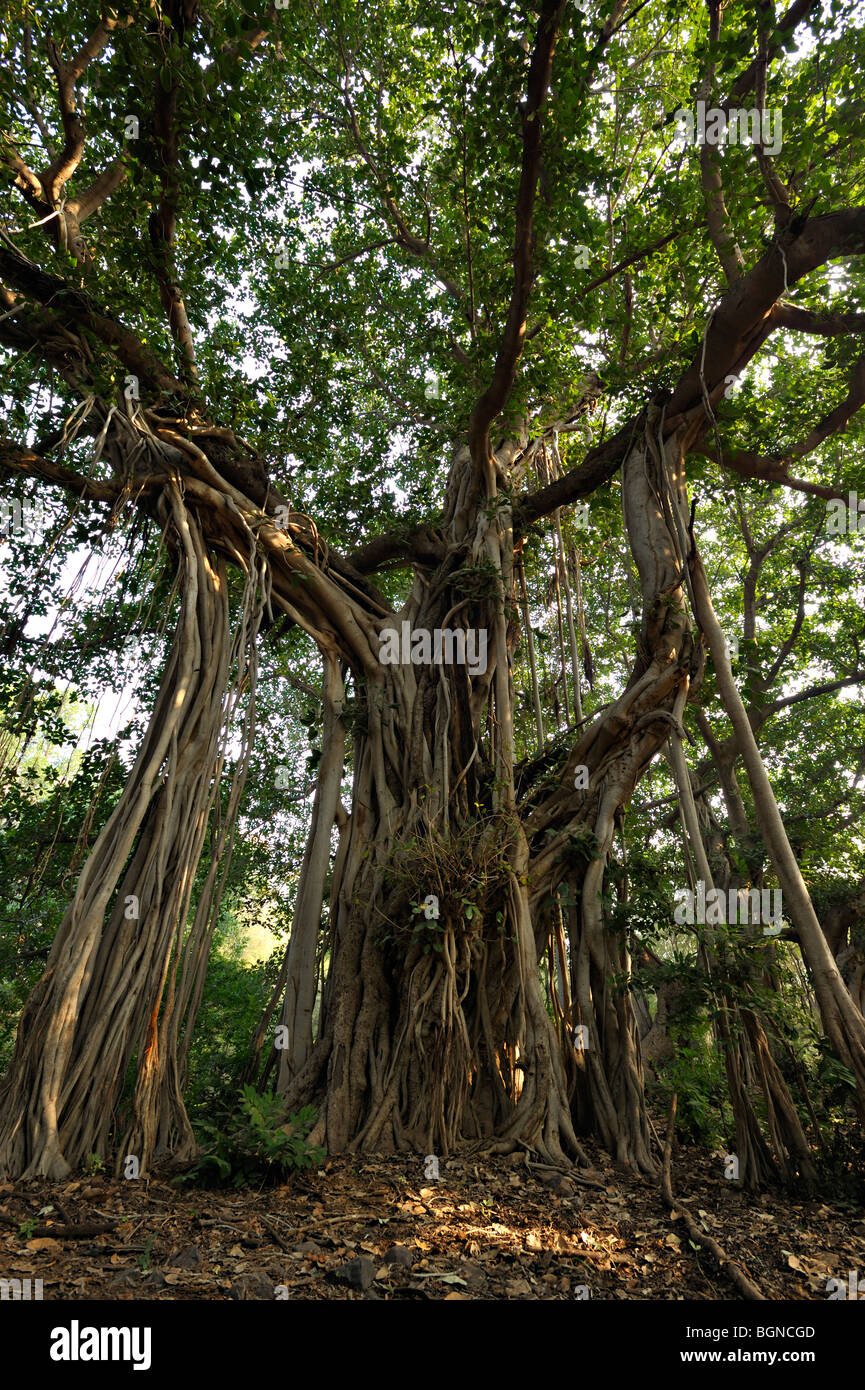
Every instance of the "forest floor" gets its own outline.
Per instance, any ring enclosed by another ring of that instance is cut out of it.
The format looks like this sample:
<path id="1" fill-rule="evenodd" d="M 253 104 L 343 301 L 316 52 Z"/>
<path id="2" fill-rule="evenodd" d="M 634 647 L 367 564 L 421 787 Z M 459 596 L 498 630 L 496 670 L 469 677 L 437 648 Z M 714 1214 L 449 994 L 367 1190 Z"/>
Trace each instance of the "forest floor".
<path id="1" fill-rule="evenodd" d="M 740 1297 L 714 1258 L 689 1240 L 681 1219 L 664 1207 L 657 1182 L 620 1171 L 600 1149 L 588 1145 L 594 1168 L 577 1170 L 579 1181 L 527 1164 L 523 1156 L 441 1159 L 439 1181 L 425 1178 L 423 1157 L 340 1157 L 293 1176 L 285 1185 L 260 1189 L 201 1189 L 153 1178 L 140 1181 L 81 1176 L 60 1184 L 38 1181 L 0 1184 L 0 1278 L 42 1278 L 45 1300 L 406 1299 L 441 1300 L 612 1300 L 724 1300 Z M 852 1269 L 865 1287 L 865 1206 L 848 1200 L 806 1199 L 777 1190 L 751 1196 L 724 1179 L 723 1156 L 683 1146 L 674 1158 L 673 1184 L 699 1223 L 771 1300 L 826 1300 L 829 1276 L 846 1282 Z"/>

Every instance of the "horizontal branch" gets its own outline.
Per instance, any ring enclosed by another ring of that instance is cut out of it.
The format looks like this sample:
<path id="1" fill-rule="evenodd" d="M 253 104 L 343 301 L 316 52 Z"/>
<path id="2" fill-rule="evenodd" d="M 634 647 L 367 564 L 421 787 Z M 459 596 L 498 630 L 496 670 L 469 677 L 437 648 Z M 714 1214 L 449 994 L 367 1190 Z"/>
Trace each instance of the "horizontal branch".
<path id="1" fill-rule="evenodd" d="M 106 200 L 120 185 L 126 179 L 128 172 L 125 161 L 121 158 L 112 162 L 81 195 L 67 201 L 66 207 L 81 223 L 99 209 Z"/>
<path id="2" fill-rule="evenodd" d="M 780 302 L 775 309 L 775 322 L 780 327 L 813 335 L 826 336 L 837 336 L 847 334 L 865 333 L 865 314 L 856 312 L 847 312 L 822 314 L 790 304 Z"/>
<path id="3" fill-rule="evenodd" d="M 277 21 L 277 8 L 274 4 L 269 6 L 261 23 L 255 24 L 243 34 L 239 41 L 227 41 L 223 43 L 221 52 L 236 60 L 241 55 L 241 46 L 245 45 L 253 50 L 259 46 L 263 40 L 267 38 Z"/>
<path id="4" fill-rule="evenodd" d="M 761 456 L 748 451 L 721 451 L 718 461 L 725 467 L 744 476 L 764 479 L 827 499 L 846 500 L 847 493 L 830 486 L 814 483 L 789 475 L 788 470 L 794 459 L 802 459 L 815 451 L 826 439 L 843 432 L 852 417 L 865 405 L 865 354 L 856 361 L 851 370 L 849 389 L 844 399 L 811 430 L 805 439 L 782 456 Z M 715 456 L 709 448 L 693 445 L 689 451 L 707 457 Z"/>
<path id="5" fill-rule="evenodd" d="M 333 261 L 322 263 L 310 262 L 311 267 L 324 272 L 331 272 L 357 260 L 369 254 L 392 244 L 392 238 L 389 236 L 372 242 Z"/>
<path id="6" fill-rule="evenodd" d="M 166 370 L 160 360 L 133 334 L 116 319 L 106 313 L 85 292 L 46 272 L 7 244 L 0 244 L 0 275 L 21 292 L 58 312 L 66 311 L 70 313 L 77 326 L 89 328 L 140 381 L 183 400 L 190 399 L 190 387 Z"/>
<path id="7" fill-rule="evenodd" d="M 708 424 L 704 400 L 716 401 L 724 391 L 727 373 L 751 359 L 774 330 L 787 324 L 792 307 L 775 303 L 787 287 L 839 254 L 865 254 L 865 208 L 849 208 L 809 221 L 799 234 L 784 233 L 784 250 L 776 243 L 727 292 L 711 316 L 703 344 L 680 379 L 666 408 L 665 435 L 690 420 L 694 429 Z M 515 524 L 525 525 L 592 492 L 613 474 L 641 422 L 632 418 L 599 449 L 590 450 L 582 464 L 539 491 L 517 500 L 514 507 Z M 745 476 L 763 479 L 830 500 L 847 496 L 836 489 L 795 477 L 787 471 L 792 454 L 782 458 L 766 458 L 744 451 L 728 451 L 721 455 L 720 463 Z M 850 416 L 861 386 L 858 373 L 845 402 L 832 417 Z M 688 451 L 710 457 L 716 457 L 696 440 L 688 442 Z"/>
<path id="8" fill-rule="evenodd" d="M 6 439 L 0 438 L 0 471 L 38 476 L 58 485 L 77 496 L 91 500 L 112 502 L 116 500 L 123 488 L 123 484 L 114 482 L 92 480 L 61 464 L 47 459 L 28 448 L 20 446 Z"/>
<path id="9" fill-rule="evenodd" d="M 628 421 L 612 438 L 588 452 L 581 465 L 570 470 L 550 484 L 532 493 L 524 495 L 515 501 L 513 511 L 515 530 L 523 530 L 530 524 L 562 507 L 591 494 L 611 477 L 621 462 L 639 426 L 639 418 Z"/>
<path id="10" fill-rule="evenodd" d="M 805 439 L 792 451 L 795 458 L 802 458 L 813 452 L 826 439 L 844 431 L 851 418 L 865 405 L 865 353 L 852 366 L 850 374 L 848 392 L 838 405 L 818 422 Z"/>
<path id="11" fill-rule="evenodd" d="M 791 455 L 779 456 L 761 456 L 745 450 L 722 450 L 720 455 L 707 444 L 698 444 L 690 446 L 688 453 L 716 460 L 724 468 L 742 476 L 772 482 L 805 493 L 821 497 L 826 500 L 846 500 L 848 493 L 832 486 L 816 483 L 791 475 L 788 471 L 791 461 Z"/>
<path id="12" fill-rule="evenodd" d="M 374 538 L 358 549 L 349 558 L 349 562 L 355 571 L 361 574 L 370 574 L 392 562 L 438 564 L 443 557 L 445 548 L 442 540 L 430 524 L 423 522 L 407 533 L 391 533 Z"/>
<path id="13" fill-rule="evenodd" d="M 93 381 L 90 371 L 93 355 L 85 338 L 70 331 L 61 317 L 23 296 L 18 296 L 0 285 L 0 305 L 4 306 L 4 312 L 0 314 L 0 343 L 11 349 L 22 358 L 32 353 L 41 361 L 51 364 L 81 398 L 93 395 Z"/>
<path id="14" fill-rule="evenodd" d="M 865 682 L 865 670 L 857 670 L 849 675 L 832 681 L 811 687 L 786 697 L 781 698 L 768 705 L 762 707 L 761 712 L 767 718 L 782 709 L 813 698 L 836 691 L 847 686 Z"/>
<path id="15" fill-rule="evenodd" d="M 596 289 L 624 271 L 645 259 L 672 242 L 700 225 L 700 221 L 694 221 L 662 235 L 655 241 L 628 254 L 608 271 L 592 280 L 579 291 L 575 298 L 578 301 L 585 298 Z M 546 319 L 527 332 L 525 341 L 530 341 L 542 332 L 548 321 Z"/>

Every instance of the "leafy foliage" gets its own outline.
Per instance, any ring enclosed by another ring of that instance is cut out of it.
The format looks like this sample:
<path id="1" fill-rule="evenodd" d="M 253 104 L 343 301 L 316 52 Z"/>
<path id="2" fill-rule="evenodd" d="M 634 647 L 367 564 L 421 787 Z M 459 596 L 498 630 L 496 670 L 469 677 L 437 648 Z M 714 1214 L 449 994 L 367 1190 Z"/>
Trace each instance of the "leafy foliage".
<path id="1" fill-rule="evenodd" d="M 307 1137 L 317 1118 L 312 1107 L 304 1107 L 294 1115 L 287 1115 L 281 1101 L 275 1096 L 257 1092 L 253 1086 L 243 1086 L 238 1107 L 224 1110 L 221 1122 L 201 1120 L 198 1127 L 203 1141 L 203 1153 L 179 1180 L 203 1184 L 245 1186 L 284 1179 L 290 1172 L 316 1166 L 324 1158 L 324 1151 L 308 1144 Z"/>

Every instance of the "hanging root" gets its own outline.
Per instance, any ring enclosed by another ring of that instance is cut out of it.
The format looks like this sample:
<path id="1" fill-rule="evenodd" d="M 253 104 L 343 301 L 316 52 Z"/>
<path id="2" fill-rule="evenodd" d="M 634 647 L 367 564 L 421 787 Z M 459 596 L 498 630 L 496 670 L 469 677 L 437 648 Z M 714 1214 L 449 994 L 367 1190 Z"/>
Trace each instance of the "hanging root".
<path id="1" fill-rule="evenodd" d="M 680 1214 L 690 1237 L 716 1259 L 720 1268 L 729 1278 L 746 1299 L 765 1302 L 765 1296 L 755 1284 L 750 1281 L 739 1266 L 727 1256 L 720 1245 L 711 1237 L 704 1233 L 685 1204 L 673 1197 L 671 1175 L 671 1162 L 677 1105 L 677 1094 L 673 1094 L 671 1102 L 664 1151 L 661 1185 L 662 1198 L 674 1213 Z"/>
<path id="2" fill-rule="evenodd" d="M 349 860 L 360 850 L 361 869 L 347 916 L 338 923 L 341 945 L 330 984 L 325 1034 L 330 1056 L 324 1095 L 292 1085 L 286 1096 L 292 1105 L 309 1098 L 322 1105 L 318 1133 L 330 1148 L 380 1152 L 394 1148 L 446 1154 L 468 1145 L 492 1151 L 527 1148 L 552 1165 L 589 1164 L 573 1132 L 555 1024 L 545 1010 L 525 881 L 527 851 L 498 815 L 447 834 L 429 830 L 402 838 L 381 867 L 374 864 L 376 837 L 349 852 Z"/>
<path id="3" fill-rule="evenodd" d="M 226 568 L 207 554 L 200 525 L 173 481 L 167 487 L 161 504 L 179 559 L 181 611 L 153 714 L 140 751 L 120 799 L 87 859 L 50 955 L 46 971 L 23 1012 L 12 1060 L 0 1094 L 0 1170 L 15 1176 L 62 1177 L 91 1153 L 105 1154 L 116 1142 L 117 1106 L 130 1063 L 137 1058 L 137 1078 L 128 1143 L 143 1172 L 157 1144 L 177 1138 L 187 1149 L 194 1143 L 182 1099 L 175 1055 L 179 1026 L 175 1003 L 186 1004 L 200 989 L 202 932 L 193 933 L 189 944 L 199 963 L 175 991 L 194 879 L 221 776 L 226 721 L 237 699 L 230 689 L 230 667 L 242 667 L 240 647 L 230 645 Z M 251 557 L 240 645 L 245 648 L 253 640 L 268 584 Z M 172 955 L 175 961 L 165 1013 L 160 1019 Z"/>

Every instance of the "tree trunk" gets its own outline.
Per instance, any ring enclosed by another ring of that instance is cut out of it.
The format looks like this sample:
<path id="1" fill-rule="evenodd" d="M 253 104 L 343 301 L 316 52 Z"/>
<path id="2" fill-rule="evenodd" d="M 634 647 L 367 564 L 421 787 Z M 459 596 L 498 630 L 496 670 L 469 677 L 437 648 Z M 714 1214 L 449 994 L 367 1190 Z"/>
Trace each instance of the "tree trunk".
<path id="1" fill-rule="evenodd" d="M 470 605 L 459 584 L 478 594 L 487 558 L 492 566 L 493 597 L 471 603 L 471 619 L 491 632 L 488 668 L 472 680 L 457 666 L 382 666 L 366 684 L 366 730 L 357 740 L 349 847 L 333 890 L 334 958 L 322 1009 L 327 1023 L 306 1066 L 284 1091 L 290 1106 L 314 1099 L 322 1109 L 316 1134 L 333 1150 L 408 1148 L 447 1153 L 459 1142 L 476 1141 L 501 1149 L 525 1143 L 552 1160 L 578 1153 L 560 1048 L 542 996 L 538 961 L 547 948 L 550 915 L 543 906 L 560 883 L 569 881 L 579 904 L 579 930 L 572 940 L 573 1024 L 582 1025 L 587 1046 L 569 1044 L 568 1072 L 583 1072 L 591 1098 L 591 1125 L 620 1160 L 653 1171 L 636 1025 L 626 985 L 631 973 L 627 944 L 607 932 L 600 898 L 619 811 L 669 733 L 676 694 L 700 671 L 700 653 L 689 631 L 674 531 L 660 501 L 660 460 L 646 438 L 630 452 L 623 474 L 629 529 L 642 582 L 645 614 L 638 661 L 625 693 L 585 729 L 558 785 L 530 792 L 517 818 L 513 788 L 512 691 L 508 655 L 513 635 L 504 614 L 518 612 L 508 508 L 475 517 L 468 556 L 451 557 L 428 585 L 417 583 L 398 621 L 433 630 Z M 481 713 L 488 700 L 493 712 L 491 742 L 483 743 Z M 451 481 L 452 495 L 464 490 L 458 459 Z"/>
<path id="2" fill-rule="evenodd" d="M 172 955 L 180 960 L 192 888 L 223 763 L 220 745 L 233 654 L 230 639 L 226 566 L 208 556 L 198 519 L 171 482 L 158 505 L 180 568 L 181 611 L 156 704 L 143 744 L 120 799 L 85 864 L 49 957 L 46 972 L 22 1012 L 14 1053 L 0 1093 L 0 1170 L 19 1176 L 61 1177 L 92 1153 L 105 1153 L 116 1138 L 117 1106 L 129 1063 L 137 1056 L 137 1078 L 129 1143 L 144 1172 L 161 1130 L 187 1149 L 194 1143 L 176 1079 L 176 1027 L 166 1037 L 160 1027 L 160 1013 Z M 247 599 L 243 645 L 255 640 L 258 618 L 250 620 Z"/>

